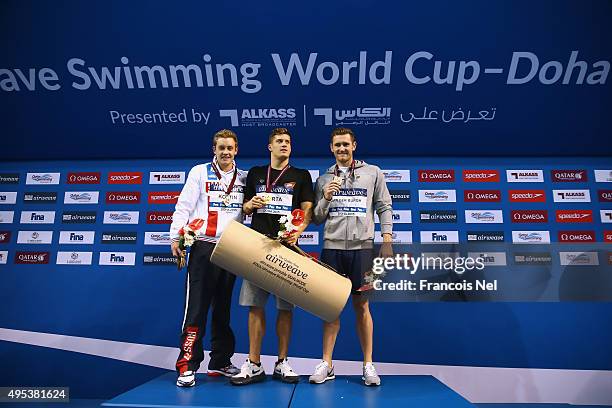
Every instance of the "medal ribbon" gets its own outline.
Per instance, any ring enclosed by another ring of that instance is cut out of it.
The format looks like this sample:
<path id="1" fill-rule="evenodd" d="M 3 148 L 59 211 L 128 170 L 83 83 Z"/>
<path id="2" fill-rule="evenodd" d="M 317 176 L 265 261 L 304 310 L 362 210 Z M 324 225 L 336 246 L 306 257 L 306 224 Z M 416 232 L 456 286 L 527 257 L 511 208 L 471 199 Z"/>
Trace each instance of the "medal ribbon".
<path id="1" fill-rule="evenodd" d="M 237 168 L 234 162 L 234 172 L 230 183 L 225 192 L 226 196 L 230 194 L 232 190 L 236 180 L 237 176 Z M 215 163 L 216 161 L 216 157 L 212 161 L 211 166 L 216 176 L 219 180 L 221 185 L 223 186 L 222 176 L 219 169 Z"/>
<path id="2" fill-rule="evenodd" d="M 270 193 L 272 189 L 285 172 L 291 167 L 288 163 L 281 171 L 280 173 L 272 183 L 270 183 L 271 175 L 271 165 L 269 165 L 267 170 L 266 187 L 266 193 Z"/>
<path id="3" fill-rule="evenodd" d="M 355 161 L 354 159 L 351 163 L 348 174 L 349 176 L 350 177 L 354 177 L 355 167 Z M 334 175 L 338 177 L 340 176 L 340 170 L 338 164 L 336 164 L 335 167 L 334 171 Z"/>

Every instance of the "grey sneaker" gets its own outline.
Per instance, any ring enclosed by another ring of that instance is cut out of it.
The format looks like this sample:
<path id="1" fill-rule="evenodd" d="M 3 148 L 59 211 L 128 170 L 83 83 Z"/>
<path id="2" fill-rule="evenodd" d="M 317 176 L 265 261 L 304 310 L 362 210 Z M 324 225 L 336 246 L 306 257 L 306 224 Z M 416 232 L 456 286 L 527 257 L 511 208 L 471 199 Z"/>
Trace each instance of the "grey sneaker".
<path id="1" fill-rule="evenodd" d="M 309 382 L 312 384 L 319 384 L 323 383 L 328 380 L 332 380 L 335 379 L 334 368 L 329 366 L 329 364 L 325 361 L 320 362 L 315 368 L 314 373 L 309 378 Z"/>
<path id="2" fill-rule="evenodd" d="M 379 386 L 381 382 L 380 378 L 377 374 L 376 370 L 374 366 L 370 361 L 364 365 L 363 370 L 363 375 L 362 380 L 363 378 L 365 386 Z"/>
<path id="3" fill-rule="evenodd" d="M 222 376 L 231 377 L 241 372 L 240 371 L 240 370 L 232 364 L 222 368 L 216 369 L 208 369 L 208 373 L 207 371 L 208 376 Z"/>

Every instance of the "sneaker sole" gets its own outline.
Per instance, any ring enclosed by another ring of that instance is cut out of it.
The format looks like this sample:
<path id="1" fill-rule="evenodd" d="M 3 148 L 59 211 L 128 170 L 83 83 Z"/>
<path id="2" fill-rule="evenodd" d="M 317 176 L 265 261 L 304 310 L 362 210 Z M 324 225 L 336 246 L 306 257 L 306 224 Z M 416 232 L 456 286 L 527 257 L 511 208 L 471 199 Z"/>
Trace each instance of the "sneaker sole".
<path id="1" fill-rule="evenodd" d="M 235 374 L 228 373 L 218 370 L 208 370 L 207 375 L 213 377 L 221 377 L 219 376 L 231 377 L 234 375 L 238 374 L 239 372 L 233 373 Z"/>
<path id="2" fill-rule="evenodd" d="M 326 377 L 326 378 L 319 382 L 311 380 L 309 380 L 309 383 L 314 384 L 321 384 L 329 380 L 334 380 L 336 378 L 334 374 L 333 376 Z"/>
<path id="3" fill-rule="evenodd" d="M 249 377 L 250 381 L 240 382 L 235 382 L 230 379 L 230 383 L 237 386 L 246 385 L 263 381 L 265 380 L 266 376 L 265 374 L 264 374 L 253 377 Z"/>
<path id="4" fill-rule="evenodd" d="M 292 377 L 285 377 L 275 372 L 274 374 L 273 372 L 273 378 L 279 380 L 283 382 L 292 384 L 300 382 L 299 381 L 299 376 L 296 376 L 294 380 Z"/>
<path id="5" fill-rule="evenodd" d="M 192 387 L 195 385 L 195 381 L 194 381 L 190 383 L 181 383 L 177 382 L 176 385 L 179 387 L 185 388 Z"/>
<path id="6" fill-rule="evenodd" d="M 364 381 L 364 385 L 369 386 L 380 386 L 380 382 L 376 383 L 375 382 L 369 383 L 368 384 L 363 376 L 362 379 Z"/>

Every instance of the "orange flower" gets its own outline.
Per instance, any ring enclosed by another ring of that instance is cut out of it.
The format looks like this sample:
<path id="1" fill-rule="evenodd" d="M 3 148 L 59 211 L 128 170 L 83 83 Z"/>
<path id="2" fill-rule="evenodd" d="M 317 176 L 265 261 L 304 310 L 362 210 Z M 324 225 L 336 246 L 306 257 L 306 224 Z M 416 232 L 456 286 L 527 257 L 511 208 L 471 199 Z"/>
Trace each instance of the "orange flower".
<path id="1" fill-rule="evenodd" d="M 297 227 L 299 227 L 304 221 L 305 214 L 303 210 L 299 209 L 296 209 L 292 211 L 292 224 Z"/>

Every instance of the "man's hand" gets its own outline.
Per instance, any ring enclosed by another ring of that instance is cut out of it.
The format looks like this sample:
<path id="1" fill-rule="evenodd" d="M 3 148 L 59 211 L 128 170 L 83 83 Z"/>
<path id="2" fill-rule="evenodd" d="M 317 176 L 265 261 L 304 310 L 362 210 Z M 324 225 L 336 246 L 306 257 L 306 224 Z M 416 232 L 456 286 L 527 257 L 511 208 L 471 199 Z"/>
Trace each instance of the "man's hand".
<path id="1" fill-rule="evenodd" d="M 245 203 L 244 208 L 245 212 L 247 215 L 251 214 L 257 209 L 263 208 L 266 204 L 265 200 L 260 196 L 256 195 L 252 199 Z"/>
<path id="2" fill-rule="evenodd" d="M 331 181 L 324 187 L 324 191 L 323 194 L 326 200 L 330 201 L 333 199 L 333 195 L 338 192 L 340 191 L 341 183 L 337 181 Z"/>
<path id="3" fill-rule="evenodd" d="M 383 234 L 382 233 L 383 241 L 383 242 L 380 249 L 380 257 L 386 258 L 393 257 L 394 255 L 392 244 L 392 234 L 387 233 Z"/>
<path id="4" fill-rule="evenodd" d="M 173 241 L 171 244 L 171 246 L 172 254 L 177 257 L 180 257 L 182 252 L 179 247 L 179 242 L 177 241 Z"/>
<path id="5" fill-rule="evenodd" d="M 299 228 L 292 233 L 292 234 L 287 237 L 282 239 L 281 241 L 289 245 L 296 245 L 299 237 L 304 230 L 304 228 Z"/>

